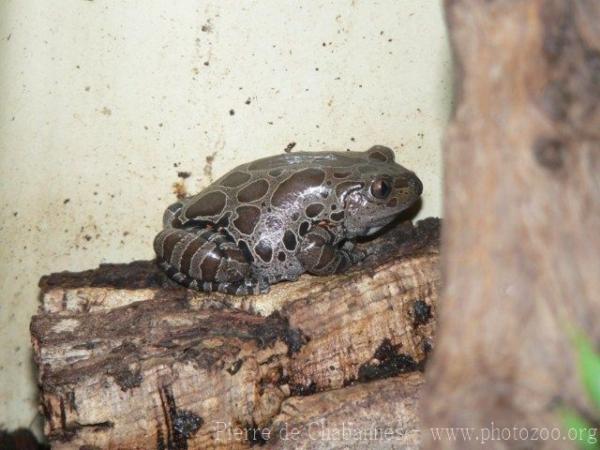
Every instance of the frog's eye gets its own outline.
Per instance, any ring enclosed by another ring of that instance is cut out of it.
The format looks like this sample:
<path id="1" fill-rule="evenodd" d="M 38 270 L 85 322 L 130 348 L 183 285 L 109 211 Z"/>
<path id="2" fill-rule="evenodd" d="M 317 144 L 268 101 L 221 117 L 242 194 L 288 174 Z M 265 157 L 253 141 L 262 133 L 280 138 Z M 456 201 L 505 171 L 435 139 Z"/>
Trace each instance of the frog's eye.
<path id="1" fill-rule="evenodd" d="M 371 185 L 370 189 L 373 196 L 378 199 L 384 199 L 388 197 L 392 191 L 392 187 L 390 182 L 384 179 L 376 179 Z"/>

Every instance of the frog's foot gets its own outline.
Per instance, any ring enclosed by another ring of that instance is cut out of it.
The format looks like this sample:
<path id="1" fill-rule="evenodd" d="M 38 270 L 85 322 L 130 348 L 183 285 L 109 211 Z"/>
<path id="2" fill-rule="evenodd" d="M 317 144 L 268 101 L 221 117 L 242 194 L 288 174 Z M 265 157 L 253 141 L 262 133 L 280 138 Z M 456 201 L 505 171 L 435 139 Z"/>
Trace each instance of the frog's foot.
<path id="1" fill-rule="evenodd" d="M 362 260 L 365 256 L 362 252 L 355 249 L 353 243 L 348 241 L 343 243 L 341 246 L 333 241 L 330 234 L 320 227 L 316 227 L 304 237 L 298 254 L 298 258 L 307 272 L 317 275 L 328 275 L 343 272 L 350 268 L 354 264 Z"/>
<path id="2" fill-rule="evenodd" d="M 366 253 L 357 249 L 349 250 L 342 248 L 337 250 L 335 258 L 337 262 L 335 265 L 335 269 L 333 273 L 342 273 L 346 271 L 356 264 L 360 262 L 365 259 Z"/>
<path id="3" fill-rule="evenodd" d="M 362 261 L 369 255 L 367 251 L 357 248 L 355 244 L 351 241 L 345 241 L 340 248 L 340 252 L 344 254 L 344 258 L 352 265 L 356 264 Z"/>
<path id="4" fill-rule="evenodd" d="M 224 282 L 218 283 L 216 282 L 202 283 L 201 290 L 208 292 L 212 292 L 217 291 L 225 294 L 242 295 L 255 295 L 268 293 L 270 289 L 270 284 L 265 280 L 255 280 L 247 278 L 237 282 Z"/>
<path id="5" fill-rule="evenodd" d="M 165 261 L 160 261 L 159 265 L 166 273 L 170 278 L 190 289 L 206 292 L 218 292 L 226 294 L 241 295 L 252 295 L 269 293 L 270 285 L 266 279 L 261 279 L 257 280 L 246 278 L 239 281 L 226 282 L 206 281 L 193 278 L 186 274 L 178 271 L 175 267 Z"/>

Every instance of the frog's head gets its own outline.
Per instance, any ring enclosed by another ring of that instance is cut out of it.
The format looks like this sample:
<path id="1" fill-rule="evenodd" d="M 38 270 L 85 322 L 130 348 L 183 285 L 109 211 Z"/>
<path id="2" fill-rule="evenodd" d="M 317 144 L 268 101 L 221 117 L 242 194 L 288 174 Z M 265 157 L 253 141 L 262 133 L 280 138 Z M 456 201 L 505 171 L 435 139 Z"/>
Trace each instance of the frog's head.
<path id="1" fill-rule="evenodd" d="M 414 204 L 422 193 L 423 185 L 415 173 L 394 162 L 394 154 L 391 149 L 381 146 L 375 146 L 365 152 L 365 161 L 358 169 L 359 176 L 355 176 L 355 180 L 346 184 L 346 188 L 337 193 L 342 197 L 345 211 L 344 225 L 348 238 L 373 234 L 392 221 L 402 212 Z"/>

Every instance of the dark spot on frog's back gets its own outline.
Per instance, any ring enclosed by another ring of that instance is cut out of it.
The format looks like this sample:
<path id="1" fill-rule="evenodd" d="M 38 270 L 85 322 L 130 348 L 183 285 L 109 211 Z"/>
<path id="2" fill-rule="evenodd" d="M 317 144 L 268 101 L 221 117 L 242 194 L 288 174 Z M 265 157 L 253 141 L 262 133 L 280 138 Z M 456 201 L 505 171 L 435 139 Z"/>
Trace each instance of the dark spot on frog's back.
<path id="1" fill-rule="evenodd" d="M 247 186 L 240 190 L 237 197 L 240 202 L 251 202 L 259 199 L 263 197 L 267 192 L 269 188 L 269 184 L 265 179 L 260 179 L 251 183 Z"/>
<path id="2" fill-rule="evenodd" d="M 233 172 L 227 175 L 220 183 L 222 186 L 229 187 L 236 187 L 241 185 L 246 182 L 251 178 L 250 174 L 242 172 Z"/>
<path id="3" fill-rule="evenodd" d="M 306 208 L 306 215 L 311 218 L 313 218 L 319 214 L 324 208 L 323 204 L 315 203 L 310 205 Z"/>
<path id="4" fill-rule="evenodd" d="M 214 216 L 220 214 L 226 206 L 226 195 L 220 191 L 213 191 L 199 197 L 196 201 L 189 205 L 185 211 L 185 216 L 190 219 L 192 218 L 206 216 Z"/>
<path id="5" fill-rule="evenodd" d="M 309 168 L 308 169 L 302 170 L 294 174 L 281 183 L 272 195 L 272 204 L 275 206 L 282 206 L 289 202 L 293 201 L 297 197 L 298 193 L 302 192 L 307 188 L 320 186 L 323 182 L 326 174 L 321 169 Z"/>
<path id="6" fill-rule="evenodd" d="M 347 178 L 352 173 L 349 171 L 335 171 L 333 174 L 334 178 L 340 179 L 345 178 Z"/>
<path id="7" fill-rule="evenodd" d="M 257 223 L 260 217 L 260 209 L 254 206 L 239 206 L 236 210 L 238 216 L 233 222 L 234 226 L 243 234 L 252 234 Z"/>
<path id="8" fill-rule="evenodd" d="M 283 242 L 285 246 L 288 250 L 292 251 L 295 249 L 296 245 L 296 238 L 293 232 L 289 230 L 288 230 L 284 233 Z"/>
<path id="9" fill-rule="evenodd" d="M 341 221 L 344 217 L 344 211 L 340 211 L 331 214 L 330 217 L 332 221 Z"/>
<path id="10" fill-rule="evenodd" d="M 310 224 L 310 223 L 305 221 L 300 224 L 298 234 L 301 236 L 305 236 L 309 230 Z"/>
<path id="11" fill-rule="evenodd" d="M 263 261 L 268 262 L 270 262 L 272 258 L 272 249 L 269 242 L 265 240 L 260 240 L 256 246 L 255 247 L 255 251 Z"/>

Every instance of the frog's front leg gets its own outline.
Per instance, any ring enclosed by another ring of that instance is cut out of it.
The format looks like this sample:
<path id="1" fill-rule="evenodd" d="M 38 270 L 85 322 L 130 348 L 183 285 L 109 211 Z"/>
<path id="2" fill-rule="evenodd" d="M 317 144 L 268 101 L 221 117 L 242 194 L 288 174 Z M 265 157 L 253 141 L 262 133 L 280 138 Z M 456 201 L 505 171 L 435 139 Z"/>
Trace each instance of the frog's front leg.
<path id="1" fill-rule="evenodd" d="M 335 235 L 325 228 L 321 226 L 316 226 L 305 235 L 300 246 L 299 251 L 298 258 L 307 272 L 317 275 L 326 275 L 343 272 L 354 264 L 362 259 L 362 253 L 355 251 L 352 243 L 346 242 L 341 248 L 336 244 Z"/>

